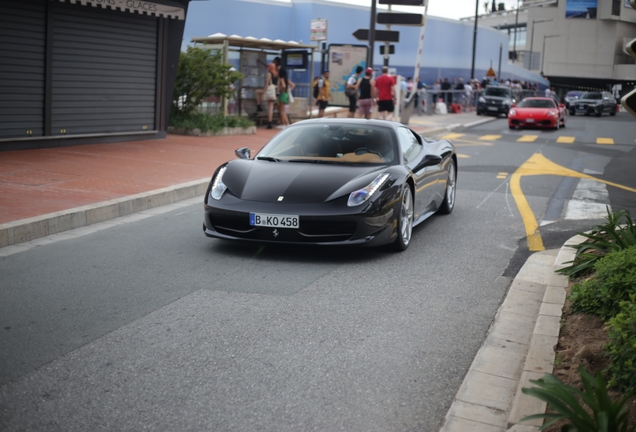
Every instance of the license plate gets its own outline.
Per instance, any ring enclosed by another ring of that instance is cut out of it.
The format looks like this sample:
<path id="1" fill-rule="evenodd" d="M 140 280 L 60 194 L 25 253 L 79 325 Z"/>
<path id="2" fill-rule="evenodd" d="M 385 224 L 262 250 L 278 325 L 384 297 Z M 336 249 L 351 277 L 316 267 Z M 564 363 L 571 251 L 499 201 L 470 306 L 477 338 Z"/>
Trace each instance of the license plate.
<path id="1" fill-rule="evenodd" d="M 490 107 L 489 105 L 488 110 L 495 111 L 499 110 L 498 109 L 498 107 Z"/>
<path id="2" fill-rule="evenodd" d="M 262 214 L 264 213 L 250 213 L 250 225 L 255 226 L 279 228 L 299 228 L 299 215 Z"/>
<path id="3" fill-rule="evenodd" d="M 526 119 L 526 123 L 534 123 L 535 121 L 535 119 Z"/>

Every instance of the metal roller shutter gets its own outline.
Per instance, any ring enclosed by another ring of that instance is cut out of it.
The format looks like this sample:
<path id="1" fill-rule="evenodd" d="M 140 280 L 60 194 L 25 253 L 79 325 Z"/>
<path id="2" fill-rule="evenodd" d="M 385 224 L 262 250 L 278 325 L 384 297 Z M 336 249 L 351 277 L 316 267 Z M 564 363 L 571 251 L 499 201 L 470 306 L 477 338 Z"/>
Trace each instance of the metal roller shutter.
<path id="1" fill-rule="evenodd" d="M 44 133 L 45 61 L 46 57 L 45 43 L 46 33 L 46 3 L 42 0 L 3 0 L 0 5 L 0 139 L 17 137 L 40 136 Z"/>
<path id="2" fill-rule="evenodd" d="M 157 53 L 157 18 L 94 9 L 90 7 L 61 7 L 56 10 L 53 34 L 52 135 L 65 134 L 69 135 L 154 130 L 155 124 Z"/>

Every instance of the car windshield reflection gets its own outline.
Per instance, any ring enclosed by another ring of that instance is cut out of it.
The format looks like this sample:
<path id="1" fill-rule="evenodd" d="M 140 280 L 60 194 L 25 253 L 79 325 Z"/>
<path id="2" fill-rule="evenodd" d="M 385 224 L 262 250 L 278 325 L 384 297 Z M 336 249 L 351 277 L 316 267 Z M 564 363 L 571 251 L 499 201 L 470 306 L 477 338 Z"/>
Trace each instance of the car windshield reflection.
<path id="1" fill-rule="evenodd" d="M 602 95 L 601 93 L 591 92 L 585 92 L 581 97 L 581 99 L 598 100 L 602 99 Z"/>
<path id="2" fill-rule="evenodd" d="M 551 100 L 539 99 L 525 99 L 518 104 L 518 107 L 523 108 L 556 108 L 555 102 Z"/>
<path id="3" fill-rule="evenodd" d="M 301 162 L 359 164 L 391 164 L 396 163 L 396 143 L 393 135 L 389 129 L 376 126 L 364 125 L 295 125 L 284 130 L 273 138 L 257 155 L 255 159 L 284 161 L 295 163 Z"/>

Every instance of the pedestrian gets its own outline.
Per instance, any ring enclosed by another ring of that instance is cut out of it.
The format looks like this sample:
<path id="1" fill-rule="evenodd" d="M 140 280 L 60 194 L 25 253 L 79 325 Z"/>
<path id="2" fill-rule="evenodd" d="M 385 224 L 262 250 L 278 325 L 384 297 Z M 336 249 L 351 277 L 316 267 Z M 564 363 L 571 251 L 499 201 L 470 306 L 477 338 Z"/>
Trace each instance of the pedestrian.
<path id="1" fill-rule="evenodd" d="M 433 103 L 434 105 L 438 103 L 440 96 L 441 88 L 441 84 L 439 79 L 434 82 L 433 87 Z"/>
<path id="2" fill-rule="evenodd" d="M 417 90 L 414 97 L 414 102 L 417 107 L 417 115 L 421 115 L 425 113 L 426 104 L 427 96 L 427 87 L 425 83 L 418 79 L 417 86 Z"/>
<path id="3" fill-rule="evenodd" d="M 279 95 L 278 98 L 278 107 L 281 123 L 278 128 L 283 129 L 290 125 L 289 119 L 287 115 L 287 107 L 289 103 L 290 87 L 289 81 L 287 77 L 287 73 L 286 68 L 282 67 L 279 69 L 278 82 Z"/>
<path id="4" fill-rule="evenodd" d="M 325 110 L 332 99 L 330 84 L 329 79 L 329 71 L 324 71 L 322 75 L 316 84 L 318 91 L 317 102 L 319 109 L 318 117 L 323 117 Z"/>
<path id="5" fill-rule="evenodd" d="M 465 107 L 465 103 L 464 105 L 465 99 L 465 85 L 463 81 L 463 78 L 459 78 L 459 79 L 454 88 L 454 89 L 457 93 L 458 99 L 460 100 L 456 101 Z"/>
<path id="6" fill-rule="evenodd" d="M 465 94 L 466 108 L 471 110 L 472 106 L 472 95 L 473 91 L 472 82 L 468 82 L 465 86 L 464 90 Z"/>
<path id="7" fill-rule="evenodd" d="M 378 96 L 377 100 L 379 113 L 381 119 L 387 119 L 387 113 L 394 113 L 395 95 L 395 83 L 394 78 L 388 75 L 388 66 L 382 66 L 382 75 L 376 79 L 375 86 L 377 89 Z"/>
<path id="8" fill-rule="evenodd" d="M 266 80 L 265 87 L 261 89 L 257 89 L 255 92 L 256 100 L 256 112 L 263 112 L 261 105 L 263 101 L 268 101 L 268 111 L 269 109 L 269 101 L 276 101 L 276 87 L 269 87 L 272 86 L 277 86 L 278 70 L 280 66 L 280 57 L 276 57 L 267 65 Z M 269 118 L 271 124 L 271 115 Z M 269 80 L 268 79 L 268 74 L 270 75 Z M 273 112 L 273 104 L 272 106 L 272 114 Z M 272 97 L 272 92 L 274 93 Z"/>
<path id="9" fill-rule="evenodd" d="M 449 78 L 444 78 L 444 79 L 441 85 L 441 89 L 444 95 L 444 100 L 448 107 L 452 104 L 452 98 L 453 100 L 451 89 L 452 88 L 451 84 L 448 79 Z"/>
<path id="10" fill-rule="evenodd" d="M 365 72 L 365 76 L 359 80 L 358 86 L 359 90 L 359 99 L 358 103 L 359 109 L 359 115 L 370 120 L 373 109 L 373 99 L 378 96 L 376 94 L 375 80 L 372 79 L 372 75 L 373 71 L 372 68 L 367 68 Z"/>
<path id="11" fill-rule="evenodd" d="M 345 94 L 349 99 L 349 110 L 348 117 L 353 118 L 355 114 L 358 95 L 359 78 L 363 71 L 364 70 L 362 66 L 358 66 L 354 74 L 349 77 L 345 85 Z"/>

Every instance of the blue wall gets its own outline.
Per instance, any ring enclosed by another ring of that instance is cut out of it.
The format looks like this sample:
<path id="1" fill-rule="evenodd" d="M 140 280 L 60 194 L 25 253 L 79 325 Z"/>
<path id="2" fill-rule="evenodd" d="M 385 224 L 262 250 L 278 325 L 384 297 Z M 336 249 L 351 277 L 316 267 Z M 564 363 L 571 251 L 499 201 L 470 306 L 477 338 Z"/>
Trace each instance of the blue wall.
<path id="1" fill-rule="evenodd" d="M 205 36 L 219 32 L 229 35 L 233 34 L 263 38 L 301 41 L 310 45 L 310 20 L 319 18 L 328 20 L 328 43 L 341 44 L 365 44 L 353 37 L 352 33 L 359 28 L 366 29 L 370 23 L 370 8 L 316 0 L 298 0 L 292 3 L 263 0 L 210 0 L 206 1 L 194 1 L 190 3 L 184 34 L 183 47 L 187 46 L 193 37 Z M 427 20 L 420 74 L 422 81 L 430 85 L 438 78 L 456 78 L 470 79 L 472 56 L 473 24 L 429 16 Z M 550 83 L 539 75 L 508 63 L 508 35 L 487 27 L 479 27 L 476 53 L 475 78 L 482 79 L 491 64 L 494 70 L 498 70 L 500 45 L 503 45 L 501 77 L 536 82 L 543 88 Z M 412 76 L 416 60 L 420 31 L 420 27 L 395 26 L 391 29 L 400 31 L 400 42 L 396 44 L 396 54 L 390 56 L 390 66 L 396 67 L 400 75 Z M 383 59 L 379 52 L 379 43 L 375 42 L 374 67 L 381 68 Z M 384 29 L 380 24 L 376 29 Z M 320 70 L 317 64 L 315 70 Z"/>

